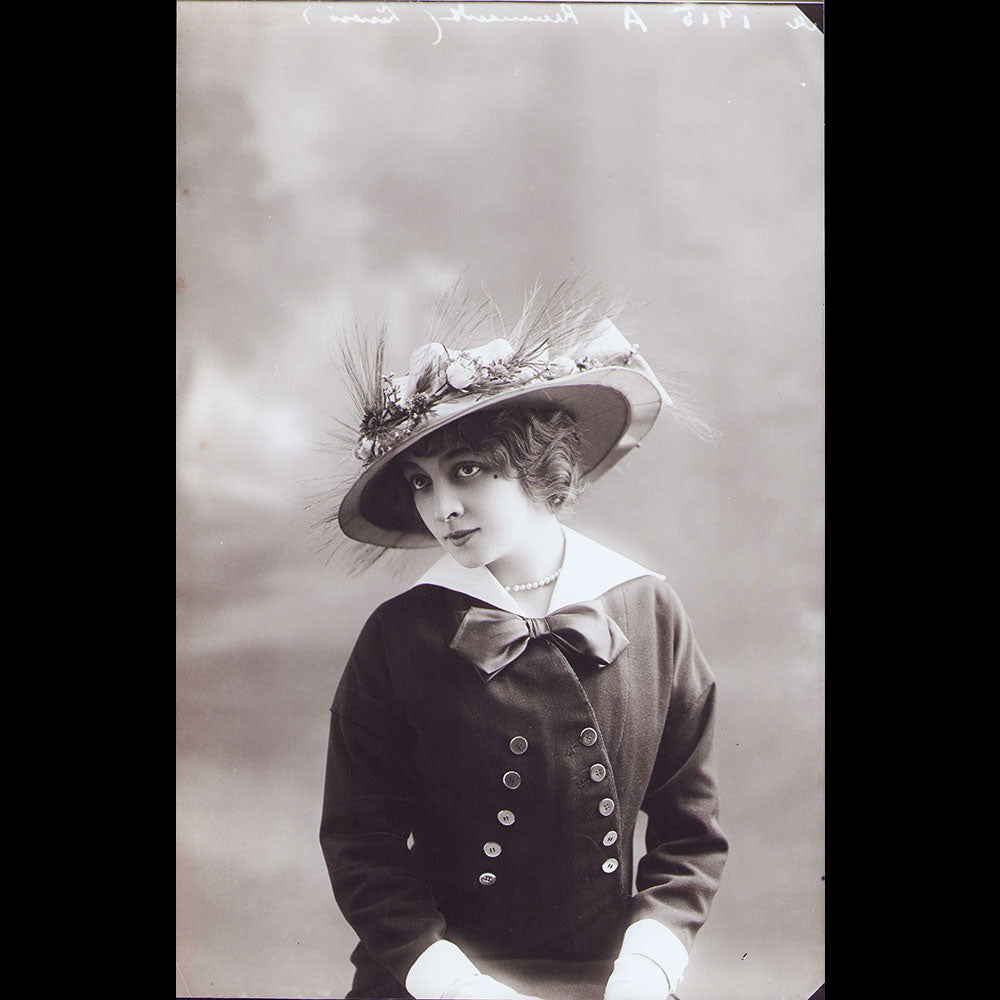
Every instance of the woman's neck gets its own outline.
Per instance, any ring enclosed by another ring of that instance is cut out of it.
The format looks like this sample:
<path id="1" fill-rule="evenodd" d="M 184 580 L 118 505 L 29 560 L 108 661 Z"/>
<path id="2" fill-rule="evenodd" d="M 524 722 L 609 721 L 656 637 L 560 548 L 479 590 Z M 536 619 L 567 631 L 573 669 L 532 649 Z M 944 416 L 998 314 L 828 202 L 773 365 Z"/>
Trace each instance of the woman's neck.
<path id="1" fill-rule="evenodd" d="M 536 583 L 553 575 L 561 568 L 565 549 L 565 538 L 558 520 L 547 512 L 526 535 L 524 544 L 490 565 L 488 569 L 505 588 L 522 587 L 526 584 Z M 509 591 L 514 599 L 531 613 L 545 614 L 555 584 L 554 580 L 542 586 Z"/>

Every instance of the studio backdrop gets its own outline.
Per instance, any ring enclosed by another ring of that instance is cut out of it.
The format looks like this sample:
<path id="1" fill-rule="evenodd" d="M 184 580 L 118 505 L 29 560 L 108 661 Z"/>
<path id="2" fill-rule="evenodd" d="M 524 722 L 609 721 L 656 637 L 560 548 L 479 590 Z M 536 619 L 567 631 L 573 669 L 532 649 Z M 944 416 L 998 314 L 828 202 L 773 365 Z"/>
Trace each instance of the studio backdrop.
<path id="1" fill-rule="evenodd" d="M 344 997 L 355 937 L 333 899 L 318 839 L 330 702 L 359 628 L 377 605 L 405 588 L 439 554 L 427 550 L 353 576 L 314 524 L 322 509 L 309 504 L 337 472 L 326 444 L 351 410 L 337 372 L 338 338 L 356 323 L 387 322 L 390 366 L 403 371 L 440 295 L 458 280 L 491 294 L 506 315 L 517 318 L 526 291 L 576 273 L 625 303 L 617 325 L 655 367 L 680 379 L 715 435 L 707 440 L 663 419 L 633 455 L 588 490 L 570 524 L 663 574 L 681 596 L 719 685 L 718 746 L 722 824 L 732 845 L 723 881 L 679 992 L 684 1000 L 806 1000 L 824 980 L 823 697 L 823 32 L 793 4 L 178 2 L 177 7 L 177 997 Z"/>

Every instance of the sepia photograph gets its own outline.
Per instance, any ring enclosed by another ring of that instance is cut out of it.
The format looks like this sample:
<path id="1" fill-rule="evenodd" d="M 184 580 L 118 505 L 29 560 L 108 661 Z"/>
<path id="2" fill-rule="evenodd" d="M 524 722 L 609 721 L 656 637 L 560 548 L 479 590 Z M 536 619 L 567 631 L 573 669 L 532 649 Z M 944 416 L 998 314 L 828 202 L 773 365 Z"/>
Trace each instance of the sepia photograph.
<path id="1" fill-rule="evenodd" d="M 473 1000 L 821 1000 L 825 992 L 825 735 L 824 5 L 773 3 L 177 0 L 176 26 L 176 997 Z"/>

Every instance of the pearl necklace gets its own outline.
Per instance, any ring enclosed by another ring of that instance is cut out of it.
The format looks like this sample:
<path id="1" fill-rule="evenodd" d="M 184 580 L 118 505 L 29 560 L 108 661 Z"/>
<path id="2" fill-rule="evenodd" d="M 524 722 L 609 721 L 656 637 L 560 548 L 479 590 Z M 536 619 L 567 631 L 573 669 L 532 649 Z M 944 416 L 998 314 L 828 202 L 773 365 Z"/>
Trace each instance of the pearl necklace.
<path id="1" fill-rule="evenodd" d="M 504 589 L 508 592 L 515 592 L 528 591 L 540 588 L 554 582 L 559 576 L 562 569 L 556 571 L 551 575 L 534 582 L 507 586 L 505 584 Z"/>

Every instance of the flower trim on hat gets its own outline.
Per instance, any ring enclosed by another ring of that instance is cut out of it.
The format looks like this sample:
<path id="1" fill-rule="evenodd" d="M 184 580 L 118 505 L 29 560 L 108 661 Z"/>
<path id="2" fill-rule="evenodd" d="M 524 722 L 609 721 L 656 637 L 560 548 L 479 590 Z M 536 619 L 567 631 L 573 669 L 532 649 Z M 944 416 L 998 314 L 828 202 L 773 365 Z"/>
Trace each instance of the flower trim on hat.
<path id="1" fill-rule="evenodd" d="M 353 333 L 345 328 L 340 339 L 342 383 L 353 415 L 336 419 L 337 429 L 329 435 L 335 466 L 325 488 L 313 496 L 310 505 L 323 505 L 317 529 L 339 528 L 328 540 L 330 553 L 345 557 L 354 573 L 362 571 L 389 554 L 398 555 L 434 542 L 428 532 L 426 538 L 367 519 L 360 502 L 366 490 L 377 485 L 376 469 L 415 433 L 424 433 L 476 409 L 493 396 L 512 399 L 548 385 L 583 389 L 598 384 L 631 385 L 642 411 L 634 414 L 637 438 L 642 437 L 663 407 L 671 407 L 675 416 L 704 438 L 713 436 L 709 428 L 668 396 L 659 376 L 613 323 L 621 311 L 582 275 L 562 281 L 543 295 L 540 283 L 526 293 L 521 311 L 513 323 L 505 320 L 493 297 L 469 291 L 463 278 L 438 300 L 425 329 L 424 343 L 413 352 L 405 375 L 386 374 L 387 324 L 383 319 L 374 326 L 355 320 Z M 631 448 L 606 453 L 593 478 L 603 474 Z M 662 405 L 653 411 L 645 382 L 655 387 Z M 501 337 L 484 343 L 484 331 L 496 331 Z M 633 406 L 629 388 L 619 393 Z"/>
<path id="2" fill-rule="evenodd" d="M 630 344 L 610 320 L 605 319 L 596 325 L 585 344 L 586 352 L 575 358 L 565 353 L 549 358 L 546 350 L 535 349 L 527 356 L 520 355 L 505 339 L 496 339 L 483 346 L 453 352 L 440 344 L 425 344 L 413 352 L 408 376 L 382 375 L 380 397 L 364 411 L 358 429 L 359 437 L 353 454 L 365 467 L 395 448 L 429 419 L 438 404 L 468 397 L 483 398 L 506 390 L 536 383 L 540 384 L 601 366 L 628 365 L 639 345 Z"/>

